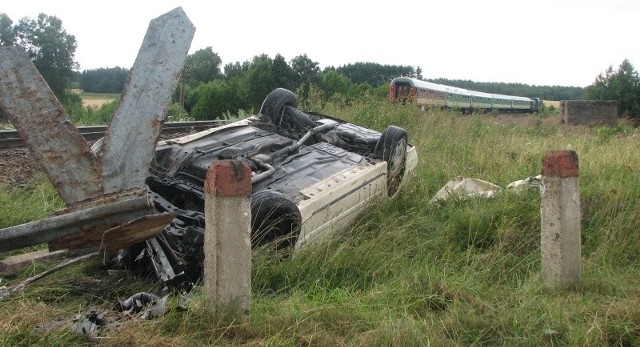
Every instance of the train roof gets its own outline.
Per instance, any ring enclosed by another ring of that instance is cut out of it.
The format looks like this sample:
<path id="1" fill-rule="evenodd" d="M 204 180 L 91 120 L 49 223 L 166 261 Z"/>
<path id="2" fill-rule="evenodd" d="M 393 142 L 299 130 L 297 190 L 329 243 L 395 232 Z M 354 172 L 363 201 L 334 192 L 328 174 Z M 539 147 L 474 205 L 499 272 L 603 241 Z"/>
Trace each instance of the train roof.
<path id="1" fill-rule="evenodd" d="M 432 90 L 445 92 L 449 92 L 452 90 L 463 90 L 463 89 L 434 83 L 407 77 L 400 77 L 392 79 L 391 83 L 394 84 L 398 82 L 410 84 L 412 86 L 418 88 L 422 88 Z"/>
<path id="2" fill-rule="evenodd" d="M 461 88 L 443 85 L 408 77 L 397 77 L 392 80 L 390 84 L 401 83 L 405 83 L 417 88 L 422 88 L 431 90 L 463 95 L 470 96 L 492 98 L 497 98 L 510 100 L 529 101 L 533 99 L 525 97 L 496 94 L 473 91 Z"/>

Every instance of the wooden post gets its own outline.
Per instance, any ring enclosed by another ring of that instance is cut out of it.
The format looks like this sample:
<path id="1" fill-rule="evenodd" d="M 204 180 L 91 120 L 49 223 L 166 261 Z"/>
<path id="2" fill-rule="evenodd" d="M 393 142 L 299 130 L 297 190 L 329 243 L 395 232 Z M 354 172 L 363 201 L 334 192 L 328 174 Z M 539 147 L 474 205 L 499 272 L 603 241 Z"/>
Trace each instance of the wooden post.
<path id="1" fill-rule="evenodd" d="M 581 262 L 581 234 L 578 157 L 575 151 L 551 151 L 545 154 L 542 165 L 542 179 L 543 189 L 541 203 L 541 264 L 542 276 L 544 283 L 548 289 L 566 289 L 580 282 Z"/>
<path id="2" fill-rule="evenodd" d="M 251 254 L 250 231 L 251 225 L 250 198 L 252 190 L 251 171 L 248 165 L 238 160 L 224 160 L 213 163 L 207 173 L 205 184 L 205 210 L 204 269 L 203 280 L 205 294 L 212 302 L 216 310 L 248 312 L 251 305 Z"/>

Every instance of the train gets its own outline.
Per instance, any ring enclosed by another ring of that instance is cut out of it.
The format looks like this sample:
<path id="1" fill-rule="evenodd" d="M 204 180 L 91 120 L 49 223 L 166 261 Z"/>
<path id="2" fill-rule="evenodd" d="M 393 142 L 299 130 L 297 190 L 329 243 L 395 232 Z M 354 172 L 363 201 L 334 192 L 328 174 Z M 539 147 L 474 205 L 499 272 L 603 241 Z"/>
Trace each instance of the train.
<path id="1" fill-rule="evenodd" d="M 415 104 L 422 109 L 435 108 L 460 110 L 464 113 L 480 112 L 484 113 L 489 112 L 507 113 L 508 112 L 536 112 L 541 110 L 542 104 L 540 98 L 533 98 L 487 93 L 475 91 L 423 81 L 418 79 L 406 77 L 397 77 L 390 82 L 389 93 L 389 99 L 395 102 L 410 102 Z"/>

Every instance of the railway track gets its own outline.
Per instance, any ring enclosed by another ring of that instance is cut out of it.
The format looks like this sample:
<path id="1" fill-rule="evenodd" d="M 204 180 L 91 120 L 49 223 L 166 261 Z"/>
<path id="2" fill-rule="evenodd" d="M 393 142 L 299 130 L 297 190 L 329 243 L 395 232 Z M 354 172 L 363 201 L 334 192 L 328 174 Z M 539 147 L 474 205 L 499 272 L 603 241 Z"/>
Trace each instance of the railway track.
<path id="1" fill-rule="evenodd" d="M 229 122 L 225 120 L 210 120 L 208 121 L 178 122 L 173 122 L 165 123 L 162 130 L 162 134 L 166 135 L 194 131 L 202 131 L 217 126 L 223 125 Z M 17 131 L 13 130 L 2 130 L 0 133 L 0 150 L 25 146 L 25 145 Z M 83 126 L 78 128 L 83 137 L 88 141 L 94 141 L 104 136 L 107 126 Z"/>

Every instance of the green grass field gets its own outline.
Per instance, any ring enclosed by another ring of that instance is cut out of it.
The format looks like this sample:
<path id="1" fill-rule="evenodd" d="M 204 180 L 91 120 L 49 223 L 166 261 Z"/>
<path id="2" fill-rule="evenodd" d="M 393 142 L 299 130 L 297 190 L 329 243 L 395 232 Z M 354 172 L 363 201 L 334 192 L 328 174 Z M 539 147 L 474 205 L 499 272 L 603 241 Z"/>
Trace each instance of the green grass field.
<path id="1" fill-rule="evenodd" d="M 640 208 L 640 151 L 636 151 L 640 134 L 636 129 L 622 125 L 615 129 L 562 126 L 558 115 L 462 115 L 453 112 L 435 111 L 420 112 L 409 106 L 391 105 L 375 99 L 366 99 L 347 107 L 328 104 L 312 109 L 379 130 L 391 123 L 406 128 L 421 158 L 415 174 L 395 200 L 382 202 L 368 209 L 355 225 L 328 243 L 308 249 L 288 259 L 278 259 L 267 250 L 255 250 L 252 267 L 252 310 L 248 316 L 237 318 L 209 310 L 199 290 L 186 309 L 178 309 L 179 295 L 170 296 L 168 314 L 153 320 L 122 319 L 120 327 L 106 331 L 97 341 L 98 345 L 191 346 L 196 345 L 297 346 L 640 346 Z M 552 292 L 545 289 L 540 276 L 540 195 L 537 190 L 501 194 L 494 198 L 447 202 L 438 207 L 427 203 L 447 181 L 457 176 L 481 178 L 504 187 L 510 182 L 539 174 L 544 153 L 558 148 L 577 151 L 580 162 L 580 188 L 582 212 L 582 279 L 579 285 L 567 291 Z M 0 345 L 87 345 L 88 339 L 69 331 L 69 320 L 77 314 L 93 310 L 112 311 L 114 302 L 140 291 L 162 292 L 156 280 L 125 271 L 109 276 L 100 258 L 70 267 L 27 286 L 24 291 L 0 302 Z M 0 228 L 38 218 L 63 207 L 51 186 L 42 176 L 17 191 L 0 186 Z M 10 285 L 47 267 L 38 263 L 14 278 L 2 278 L 0 285 Z M 61 320 L 58 328 L 42 329 L 37 326 Z"/>

